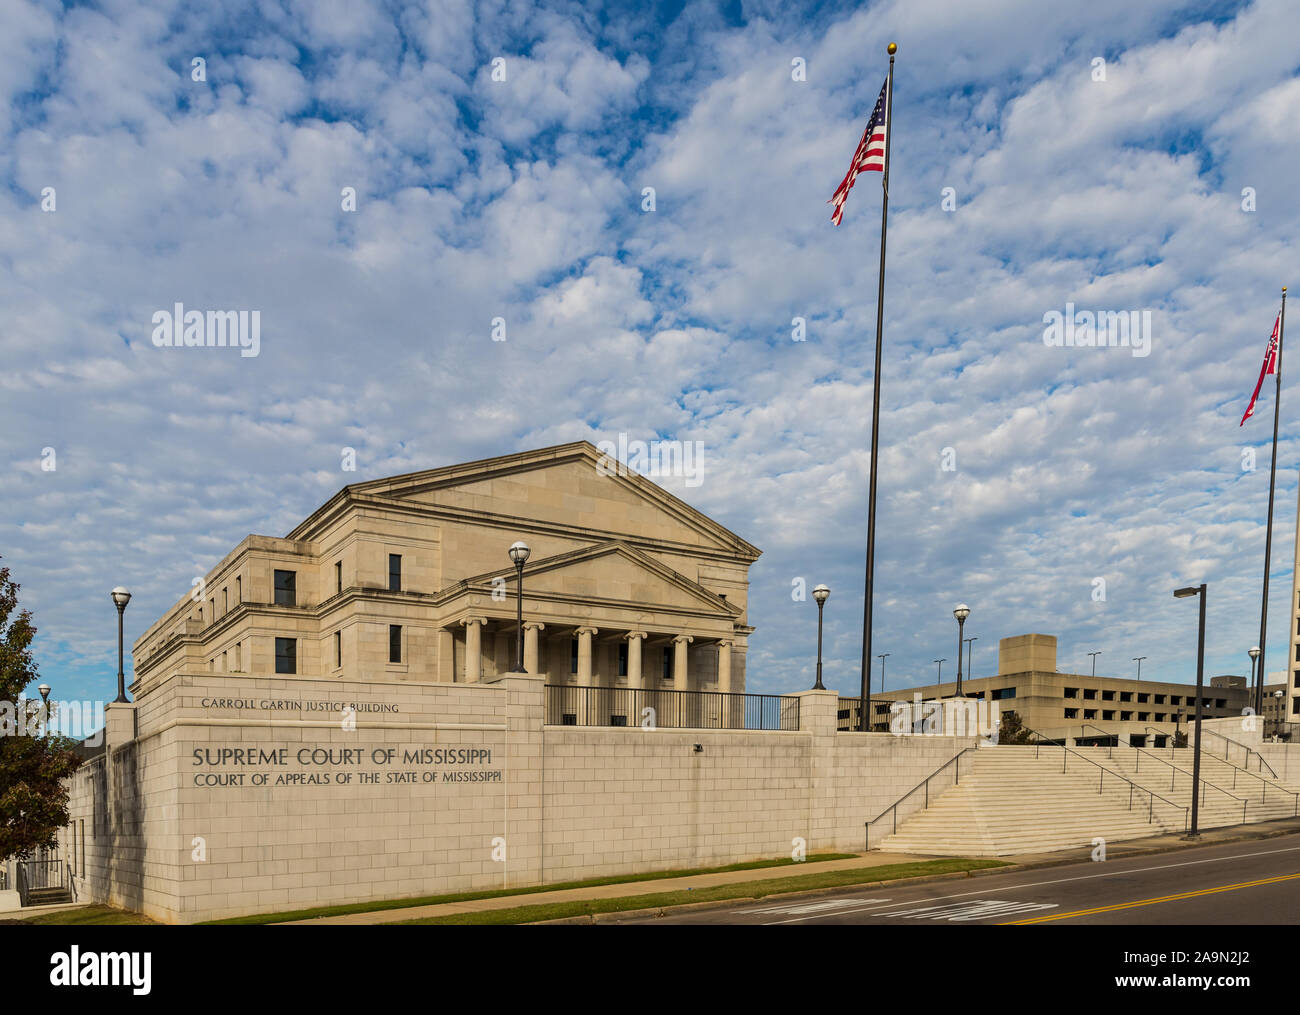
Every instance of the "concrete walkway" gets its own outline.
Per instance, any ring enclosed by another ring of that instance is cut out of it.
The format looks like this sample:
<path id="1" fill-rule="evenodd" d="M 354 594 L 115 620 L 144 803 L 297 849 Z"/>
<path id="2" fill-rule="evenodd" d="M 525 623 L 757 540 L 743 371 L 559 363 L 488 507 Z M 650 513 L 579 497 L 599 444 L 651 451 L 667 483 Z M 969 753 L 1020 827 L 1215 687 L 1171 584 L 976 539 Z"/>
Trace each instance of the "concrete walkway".
<path id="1" fill-rule="evenodd" d="M 846 859 L 750 870 L 695 875 L 644 882 L 624 883 L 369 912 L 289 922 L 281 925 L 371 925 L 544 904 L 628 897 L 776 879 L 807 874 L 954 858 L 875 852 Z M 1300 831 L 1300 819 L 1293 818 L 1245 825 L 1219 827 L 1203 831 L 1196 841 L 1186 841 L 1179 832 L 1107 844 L 1107 858 L 1114 858 L 1167 852 L 1213 844 L 1267 839 Z M 1055 851 L 1004 856 L 997 858 L 1016 868 L 1059 866 L 1074 863 L 1091 855 L 1092 846 Z M 589 917 L 572 917 L 547 923 L 589 922 Z M 1009 866 L 971 872 L 977 875 L 1013 869 Z M 702 905 L 731 905 L 735 902 L 722 902 Z M 810 894 L 821 894 L 828 889 L 816 889 Z M 946 874 L 937 877 L 957 877 L 962 875 Z M 792 897 L 811 893 L 790 893 Z"/>
<path id="2" fill-rule="evenodd" d="M 873 853 L 847 859 L 804 863 L 774 867 L 692 875 L 681 877 L 603 885 L 441 904 L 375 911 L 287 922 L 279 925 L 372 925 L 524 906 L 649 895 L 675 891 L 696 890 L 724 885 L 777 879 L 819 873 L 950 858 L 908 856 L 900 853 Z"/>

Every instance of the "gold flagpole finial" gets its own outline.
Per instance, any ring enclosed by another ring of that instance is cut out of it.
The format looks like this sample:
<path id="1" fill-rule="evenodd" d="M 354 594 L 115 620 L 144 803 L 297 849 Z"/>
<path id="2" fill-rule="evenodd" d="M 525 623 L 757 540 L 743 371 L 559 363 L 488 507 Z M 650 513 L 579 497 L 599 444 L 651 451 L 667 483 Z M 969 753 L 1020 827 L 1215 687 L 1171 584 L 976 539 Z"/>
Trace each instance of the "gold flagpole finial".
<path id="1" fill-rule="evenodd" d="M 888 52 L 891 56 L 895 54 L 898 48 L 896 43 L 891 42 L 888 46 Z"/>

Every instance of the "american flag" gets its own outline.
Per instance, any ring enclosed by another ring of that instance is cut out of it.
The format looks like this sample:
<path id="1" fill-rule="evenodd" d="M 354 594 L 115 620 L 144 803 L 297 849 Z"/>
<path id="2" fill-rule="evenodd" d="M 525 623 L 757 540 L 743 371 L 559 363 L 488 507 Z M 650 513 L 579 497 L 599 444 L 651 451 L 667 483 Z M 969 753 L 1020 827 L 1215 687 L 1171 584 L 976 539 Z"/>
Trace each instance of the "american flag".
<path id="1" fill-rule="evenodd" d="M 853 158 L 850 168 L 829 202 L 833 204 L 832 222 L 836 226 L 840 225 L 847 196 L 853 187 L 860 172 L 867 171 L 883 172 L 886 146 L 886 107 L 888 79 L 886 79 Z"/>
<path id="2" fill-rule="evenodd" d="M 1248 406 L 1238 426 L 1242 426 L 1253 415 L 1255 407 L 1265 376 L 1271 374 L 1276 374 L 1281 314 L 1275 319 L 1275 324 L 1266 351 L 1265 357 L 1258 380 Z"/>

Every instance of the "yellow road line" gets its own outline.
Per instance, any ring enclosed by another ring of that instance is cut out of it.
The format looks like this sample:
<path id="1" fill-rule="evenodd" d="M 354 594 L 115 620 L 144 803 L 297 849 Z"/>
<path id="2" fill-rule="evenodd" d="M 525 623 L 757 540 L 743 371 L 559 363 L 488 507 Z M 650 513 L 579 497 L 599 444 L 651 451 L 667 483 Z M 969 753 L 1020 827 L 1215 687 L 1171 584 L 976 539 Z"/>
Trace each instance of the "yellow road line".
<path id="1" fill-rule="evenodd" d="M 1012 921 L 1001 925 L 1023 925 L 1043 923 L 1140 907 L 1276 883 L 1300 878 L 1300 873 L 1294 873 L 1289 875 L 1205 889 L 1150 899 L 1134 901 L 1107 906 Z"/>

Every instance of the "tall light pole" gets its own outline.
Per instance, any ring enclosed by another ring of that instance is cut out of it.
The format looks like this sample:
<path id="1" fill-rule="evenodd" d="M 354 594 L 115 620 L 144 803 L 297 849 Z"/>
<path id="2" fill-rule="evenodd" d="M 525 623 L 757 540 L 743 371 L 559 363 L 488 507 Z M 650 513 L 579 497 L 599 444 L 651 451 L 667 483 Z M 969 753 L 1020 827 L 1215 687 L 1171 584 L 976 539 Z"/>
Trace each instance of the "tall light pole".
<path id="1" fill-rule="evenodd" d="M 934 660 L 938 665 L 938 682 L 941 686 L 942 680 L 941 676 L 942 670 L 942 662 L 947 661 L 946 657 L 942 659 L 938 659 Z"/>
<path id="2" fill-rule="evenodd" d="M 1199 621 L 1195 721 L 1191 816 L 1191 827 L 1187 838 L 1194 839 L 1199 837 L 1198 824 L 1198 808 L 1203 688 L 1204 654 L 1207 585 L 1203 583 L 1198 586 L 1184 587 L 1174 591 L 1175 598 L 1186 598 L 1199 594 Z"/>
<path id="3" fill-rule="evenodd" d="M 123 661 L 124 650 L 123 645 L 123 619 L 124 611 L 131 598 L 131 594 L 126 588 L 118 586 L 112 590 L 111 597 L 116 606 L 118 613 L 118 667 L 117 672 L 118 694 L 113 703 L 128 703 L 125 691 Z"/>
<path id="4" fill-rule="evenodd" d="M 49 707 L 49 699 L 50 689 L 49 685 L 42 683 L 38 688 L 44 707 L 44 735 L 48 737 L 49 733 L 50 716 Z"/>
<path id="5" fill-rule="evenodd" d="M 881 686 L 882 694 L 885 690 L 885 663 L 884 661 L 891 653 L 885 653 L 877 656 L 881 661 L 882 666 L 881 675 Z"/>
<path id="6" fill-rule="evenodd" d="M 962 655 L 964 627 L 964 623 L 970 612 L 969 608 L 964 603 L 960 603 L 953 611 L 953 615 L 957 619 L 959 626 L 958 655 L 958 671 L 956 685 L 955 696 L 960 698 L 962 694 L 961 686 L 962 678 Z"/>
<path id="7" fill-rule="evenodd" d="M 1137 672 L 1137 680 L 1140 681 L 1141 662 L 1148 657 L 1144 656 L 1142 657 L 1133 657 L 1133 661 L 1135 661 L 1138 663 Z"/>
<path id="8" fill-rule="evenodd" d="M 1261 653 L 1259 646 L 1254 646 L 1247 651 L 1251 659 L 1251 698 L 1253 703 L 1259 697 L 1256 690 L 1257 670 L 1257 662 Z"/>
<path id="9" fill-rule="evenodd" d="M 817 603 L 818 609 L 818 627 L 816 673 L 815 690 L 825 690 L 822 679 L 822 652 L 823 630 L 823 611 L 824 605 L 830 594 L 830 590 L 825 584 L 819 584 L 813 590 L 813 596 Z"/>
<path id="10" fill-rule="evenodd" d="M 971 661 L 972 653 L 972 644 L 975 640 L 979 640 L 977 636 L 973 636 L 965 639 L 967 651 L 966 679 L 973 679 L 973 669 Z"/>
<path id="11" fill-rule="evenodd" d="M 523 567 L 530 555 L 530 549 L 527 544 L 521 541 L 517 541 L 510 546 L 508 551 L 510 558 L 515 565 L 517 574 L 517 672 L 526 672 L 524 661 L 524 633 L 522 617 L 523 589 Z"/>
<path id="12" fill-rule="evenodd" d="M 1091 675 L 1095 678 L 1095 659 L 1097 655 L 1101 654 L 1100 650 L 1088 653 L 1092 658 L 1092 668 Z"/>

